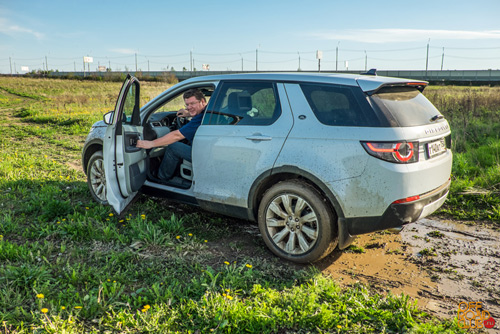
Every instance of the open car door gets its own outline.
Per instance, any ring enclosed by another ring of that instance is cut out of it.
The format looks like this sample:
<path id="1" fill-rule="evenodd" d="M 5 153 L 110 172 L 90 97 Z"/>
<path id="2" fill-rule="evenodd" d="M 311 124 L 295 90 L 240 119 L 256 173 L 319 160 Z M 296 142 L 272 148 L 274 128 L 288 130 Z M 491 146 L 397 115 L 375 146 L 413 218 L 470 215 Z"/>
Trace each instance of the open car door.
<path id="1" fill-rule="evenodd" d="M 142 139 L 143 130 L 140 117 L 140 83 L 135 77 L 128 75 L 122 87 L 114 110 L 104 116 L 104 120 L 108 125 L 103 145 L 104 161 L 106 179 L 107 201 L 113 208 L 117 214 L 121 214 L 135 196 L 146 180 L 147 172 L 147 155 L 145 149 L 136 148 L 137 139 Z"/>

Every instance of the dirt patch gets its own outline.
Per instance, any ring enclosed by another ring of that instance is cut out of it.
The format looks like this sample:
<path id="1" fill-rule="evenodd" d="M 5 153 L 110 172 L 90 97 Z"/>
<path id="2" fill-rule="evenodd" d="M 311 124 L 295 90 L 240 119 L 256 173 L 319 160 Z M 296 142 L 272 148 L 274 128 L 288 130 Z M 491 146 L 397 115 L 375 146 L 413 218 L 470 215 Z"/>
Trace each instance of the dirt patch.
<path id="1" fill-rule="evenodd" d="M 482 310 L 486 310 L 496 319 L 500 319 L 500 285 L 499 281 L 500 253 L 500 232 L 484 226 L 471 226 L 457 222 L 423 219 L 416 223 L 410 224 L 398 234 L 376 233 L 361 236 L 356 239 L 353 250 L 336 251 L 316 265 L 324 273 L 330 275 L 342 285 L 348 286 L 356 282 L 367 284 L 382 292 L 403 293 L 418 301 L 419 307 L 441 318 L 451 319 L 456 316 L 459 302 L 482 302 Z"/>

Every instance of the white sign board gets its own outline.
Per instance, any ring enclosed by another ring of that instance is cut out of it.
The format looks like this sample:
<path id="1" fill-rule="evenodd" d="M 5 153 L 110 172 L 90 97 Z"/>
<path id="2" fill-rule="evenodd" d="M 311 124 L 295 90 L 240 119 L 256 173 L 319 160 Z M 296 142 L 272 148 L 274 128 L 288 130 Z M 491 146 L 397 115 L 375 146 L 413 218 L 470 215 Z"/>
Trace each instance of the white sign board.
<path id="1" fill-rule="evenodd" d="M 83 57 L 84 63 L 93 63 L 93 57 Z"/>
<path id="2" fill-rule="evenodd" d="M 101 72 L 106 72 L 106 66 L 98 66 L 98 71 Z"/>
<path id="3" fill-rule="evenodd" d="M 318 50 L 316 54 L 316 58 L 319 60 L 323 59 L 322 58 L 322 51 L 320 51 Z"/>
<path id="4" fill-rule="evenodd" d="M 27 66 L 21 66 L 21 71 L 25 72 L 29 72 L 29 67 Z"/>

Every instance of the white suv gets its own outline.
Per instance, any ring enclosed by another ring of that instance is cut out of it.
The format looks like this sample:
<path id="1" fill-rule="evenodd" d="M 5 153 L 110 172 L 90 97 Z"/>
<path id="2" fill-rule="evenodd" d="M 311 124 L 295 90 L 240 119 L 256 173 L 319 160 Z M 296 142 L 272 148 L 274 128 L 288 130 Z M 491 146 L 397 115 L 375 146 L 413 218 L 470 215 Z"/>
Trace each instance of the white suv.
<path id="1" fill-rule="evenodd" d="M 452 160 L 449 125 L 440 113 L 421 93 L 427 82 L 365 75 L 349 75 L 298 73 L 257 73 L 197 77 L 182 82 L 170 88 L 141 108 L 139 104 L 140 83 L 130 75 L 124 83 L 114 111 L 104 115 L 105 122 L 96 123 L 88 136 L 82 156 L 90 190 L 95 200 L 111 205 L 117 213 L 121 213 L 138 192 L 160 195 L 214 212 L 258 222 L 263 239 L 272 252 L 287 260 L 303 263 L 318 261 L 338 246 L 341 250 L 348 246 L 356 235 L 402 226 L 429 215 L 442 205 L 449 191 Z M 202 90 L 208 101 L 206 112 L 192 144 L 192 161 L 183 161 L 173 182 L 164 185 L 155 176 L 163 155 L 164 148 L 146 150 L 135 147 L 137 139 L 152 140 L 178 128 L 189 120 L 176 118 L 176 111 L 183 105 L 182 94 L 193 87 Z"/>

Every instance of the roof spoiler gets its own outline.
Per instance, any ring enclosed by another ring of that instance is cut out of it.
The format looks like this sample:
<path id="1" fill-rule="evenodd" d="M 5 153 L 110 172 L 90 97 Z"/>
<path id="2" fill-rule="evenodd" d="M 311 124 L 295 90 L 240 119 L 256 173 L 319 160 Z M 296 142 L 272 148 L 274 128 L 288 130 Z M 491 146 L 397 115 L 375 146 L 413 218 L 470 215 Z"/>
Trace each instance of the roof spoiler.
<path id="1" fill-rule="evenodd" d="M 377 75 L 376 72 L 377 70 L 374 68 L 370 69 L 369 71 L 362 73 L 359 74 L 363 75 L 371 75 L 375 76 Z"/>

